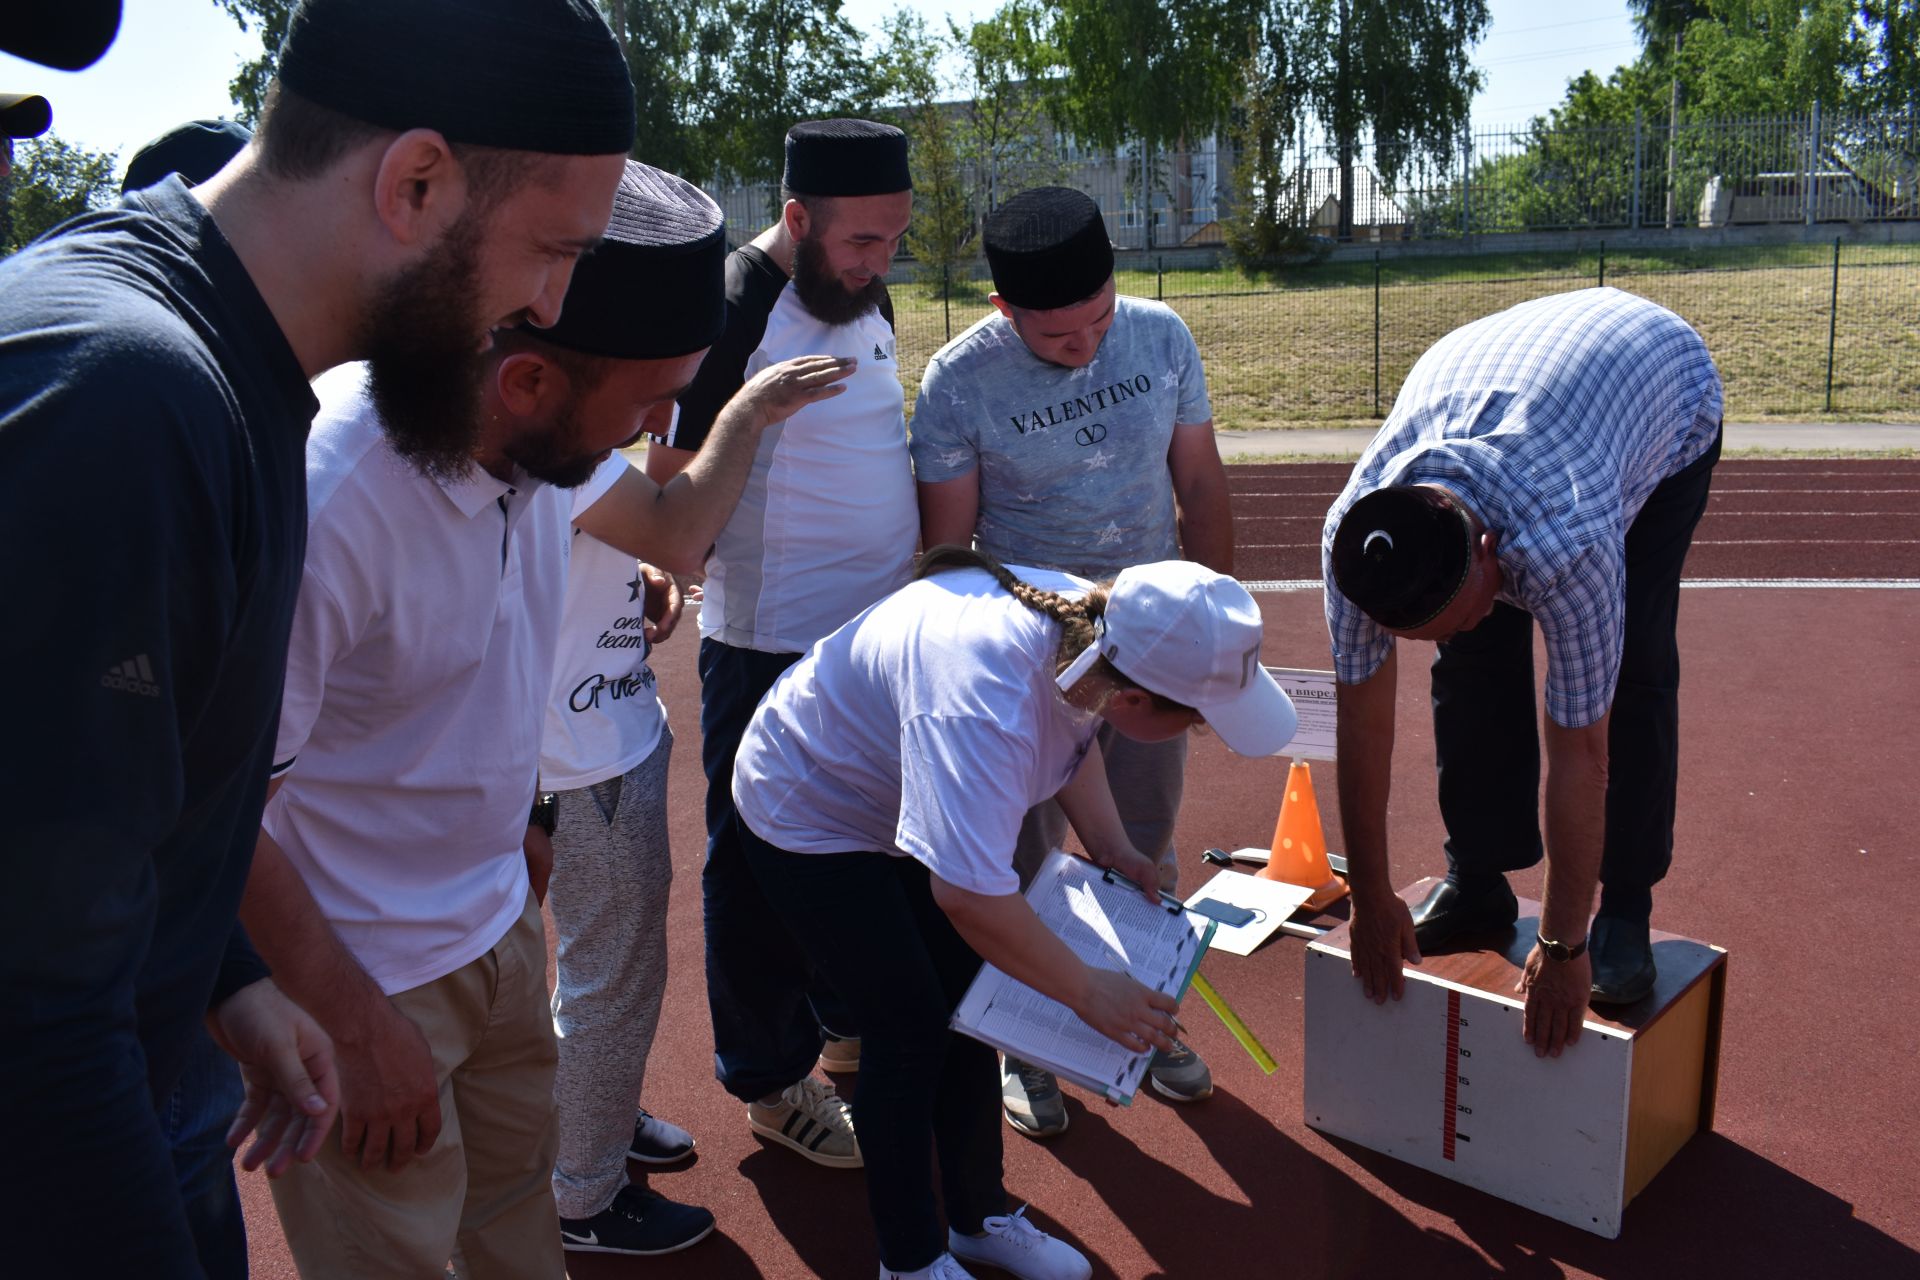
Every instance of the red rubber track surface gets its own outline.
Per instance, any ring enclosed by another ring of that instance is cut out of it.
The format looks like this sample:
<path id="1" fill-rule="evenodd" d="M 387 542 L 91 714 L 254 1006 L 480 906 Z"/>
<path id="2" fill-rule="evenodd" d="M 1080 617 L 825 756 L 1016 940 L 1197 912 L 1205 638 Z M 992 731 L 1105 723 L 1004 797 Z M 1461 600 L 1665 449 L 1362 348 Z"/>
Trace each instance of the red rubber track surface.
<path id="1" fill-rule="evenodd" d="M 1920 754 L 1920 591 L 1818 588 L 1686 591 L 1681 604 L 1683 765 L 1674 869 L 1657 893 L 1655 925 L 1729 948 L 1730 970 L 1716 1131 L 1695 1138 L 1626 1211 L 1622 1238 L 1609 1242 L 1308 1129 L 1301 1118 L 1303 941 L 1280 936 L 1251 957 L 1211 956 L 1204 971 L 1280 1062 L 1266 1077 L 1197 999 L 1182 1011 L 1192 1042 L 1212 1065 L 1218 1090 L 1209 1101 L 1177 1108 L 1146 1094 L 1126 1110 L 1069 1096 L 1070 1131 L 1045 1146 L 1006 1130 L 1006 1186 L 1042 1224 L 1088 1252 L 1100 1277 L 1486 1277 L 1920 1276 L 1920 992 L 1911 961 L 1920 894 L 1914 779 Z M 697 1134 L 697 1160 L 651 1179 L 657 1191 L 712 1208 L 720 1229 L 686 1253 L 649 1260 L 574 1254 L 574 1277 L 872 1277 L 877 1268 L 860 1173 L 820 1169 L 751 1137 L 741 1108 L 714 1083 L 702 968 L 699 877 L 703 846 L 692 620 L 654 662 L 679 736 L 671 776 L 675 860 L 669 993 L 645 1088 L 647 1106 Z M 1714 494 L 1687 576 L 1920 578 L 1920 462 L 1725 462 Z M 1243 579 L 1318 578 L 1318 524 L 1346 466 L 1234 467 Z M 1207 877 L 1198 850 L 1269 843 L 1286 762 L 1241 760 L 1204 736 L 1195 740 L 1178 838 L 1186 887 Z M 1404 654 L 1394 779 L 1393 864 L 1397 884 L 1443 869 L 1421 644 Z M 1269 663 L 1327 666 L 1318 590 L 1262 592 Z M 262 1177 L 242 1178 L 257 1277 L 293 1275 Z M 1317 788 L 1332 847 L 1342 848 L 1331 766 L 1317 767 Z M 1514 877 L 1522 896 L 1539 896 L 1538 871 Z"/>
<path id="2" fill-rule="evenodd" d="M 1920 460 L 1726 460 L 1717 465 L 1708 510 L 1698 529 L 1685 573 L 1691 578 L 1794 577 L 1920 577 Z M 1342 463 L 1237 466 L 1230 469 L 1236 511 L 1237 573 L 1244 581 L 1320 578 L 1320 540 L 1326 512 L 1348 478 L 1352 466 Z"/>

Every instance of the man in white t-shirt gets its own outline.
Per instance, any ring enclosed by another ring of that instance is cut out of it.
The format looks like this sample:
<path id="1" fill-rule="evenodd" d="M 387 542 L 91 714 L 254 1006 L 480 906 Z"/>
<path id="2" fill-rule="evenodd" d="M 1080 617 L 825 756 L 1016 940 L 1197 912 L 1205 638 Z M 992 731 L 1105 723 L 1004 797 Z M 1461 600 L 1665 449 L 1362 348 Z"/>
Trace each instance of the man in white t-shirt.
<path id="1" fill-rule="evenodd" d="M 242 916 L 290 990 L 336 1039 L 342 1080 L 341 1127 L 313 1164 L 273 1188 L 290 1247 L 303 1274 L 369 1277 L 438 1275 L 455 1254 L 463 1277 L 560 1277 L 565 1273 L 553 1190 L 555 1041 L 547 1010 L 545 943 L 537 901 L 547 882 L 546 841 L 528 827 L 566 578 L 570 508 L 560 488 L 581 484 L 654 408 L 670 403 L 690 383 L 718 308 L 701 303 L 723 235 L 718 208 L 689 183 L 629 161 L 602 246 L 570 284 L 558 327 L 496 334 L 471 441 L 401 457 L 353 368 L 317 385 L 323 408 L 308 444 L 309 550 L 293 629 L 272 787 Z M 760 427 L 791 405 L 745 395 L 724 417 L 712 453 L 672 487 L 626 504 L 628 533 L 681 554 L 710 537 L 714 490 L 738 485 Z M 801 382 L 805 397 L 824 393 L 844 369 L 824 357 L 771 371 L 759 390 Z M 633 306 L 637 290 L 656 289 L 680 303 L 672 312 Z"/>
<path id="2" fill-rule="evenodd" d="M 1018 193 L 988 220 L 982 239 L 994 277 L 996 311 L 942 348 L 930 362 L 916 402 L 912 443 L 926 546 L 974 543 L 1004 562 L 1046 567 L 1098 579 L 1134 565 L 1183 556 L 1224 574 L 1232 571 L 1233 521 L 1200 356 L 1188 328 L 1168 306 L 1116 293 L 1113 252 L 1096 202 L 1078 190 L 1050 186 Z M 1107 732 L 1101 738 L 1109 781 L 1134 846 L 1159 860 L 1163 889 L 1173 890 L 1179 876 L 1172 838 L 1183 786 L 1186 738 L 1142 744 Z M 1030 1137 L 1062 1133 L 1069 1120 L 1054 1079 L 1044 1071 L 1009 1058 L 1002 1077 L 1007 1122 Z M 1210 1096 L 1211 1072 L 1190 1048 L 1156 1052 L 1149 1077 L 1155 1092 L 1176 1102 Z M 1033 809 L 1021 831 L 1014 863 L 1025 884 L 1066 834 L 1066 815 L 1051 800 Z"/>
<path id="3" fill-rule="evenodd" d="M 908 580 L 919 531 L 885 273 L 912 214 L 906 137 L 894 127 L 855 119 L 796 124 L 787 136 L 781 220 L 730 256 L 727 268 L 728 323 L 667 436 L 648 451 L 648 474 L 662 481 L 690 460 L 722 405 L 757 369 L 801 351 L 830 351 L 862 361 L 834 404 L 807 410 L 765 432 L 745 493 L 707 560 L 700 660 L 708 854 L 703 872 L 708 1000 L 714 1027 L 716 1076 L 729 1093 L 746 1103 L 753 1131 L 826 1167 L 859 1167 L 861 1158 L 846 1105 L 813 1070 L 829 1031 L 857 1036 L 829 990 L 811 982 L 811 964 L 746 867 L 730 783 L 739 739 L 766 690 L 808 647 Z"/>

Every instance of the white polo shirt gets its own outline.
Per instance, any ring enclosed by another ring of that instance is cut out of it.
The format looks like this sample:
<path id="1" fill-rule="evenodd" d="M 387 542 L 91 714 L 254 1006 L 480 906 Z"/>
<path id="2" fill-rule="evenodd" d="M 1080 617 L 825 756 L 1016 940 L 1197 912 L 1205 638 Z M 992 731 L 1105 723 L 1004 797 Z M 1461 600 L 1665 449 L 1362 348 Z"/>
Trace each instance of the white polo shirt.
<path id="1" fill-rule="evenodd" d="M 326 918 L 362 966 L 389 995 L 433 981 L 485 953 L 507 932 L 524 908 L 528 885 L 522 845 L 534 789 L 566 576 L 570 509 L 567 495 L 519 474 L 509 485 L 476 468 L 460 481 L 426 479 L 387 445 L 355 364 L 335 371 L 314 384 L 322 405 L 307 445 L 309 525 L 305 570 L 293 628 L 275 758 L 282 786 L 265 812 L 264 826 L 298 869 Z"/>
<path id="2" fill-rule="evenodd" d="M 548 700 L 540 770 L 542 786 L 553 791 L 580 789 L 623 774 L 648 758 L 657 746 L 667 719 L 647 659 L 651 647 L 644 634 L 646 591 L 635 559 L 575 527 L 553 684 Z M 608 493 L 630 466 L 617 451 L 580 487 L 572 491 L 572 519 L 576 520 Z"/>

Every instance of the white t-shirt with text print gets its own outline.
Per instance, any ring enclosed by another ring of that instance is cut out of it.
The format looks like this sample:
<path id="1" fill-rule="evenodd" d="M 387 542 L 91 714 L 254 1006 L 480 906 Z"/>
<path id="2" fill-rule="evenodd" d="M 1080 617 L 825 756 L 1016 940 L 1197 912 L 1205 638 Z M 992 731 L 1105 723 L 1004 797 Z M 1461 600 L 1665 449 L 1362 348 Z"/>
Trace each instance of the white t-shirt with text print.
<path id="1" fill-rule="evenodd" d="M 659 742 L 666 718 L 647 659 L 651 648 L 644 636 L 645 585 L 636 560 L 575 527 L 551 694 L 547 704 L 541 754 L 541 786 L 554 791 L 579 789 L 623 774 L 648 758 Z M 617 451 L 573 494 L 572 519 L 576 521 L 609 491 L 630 466 Z"/>

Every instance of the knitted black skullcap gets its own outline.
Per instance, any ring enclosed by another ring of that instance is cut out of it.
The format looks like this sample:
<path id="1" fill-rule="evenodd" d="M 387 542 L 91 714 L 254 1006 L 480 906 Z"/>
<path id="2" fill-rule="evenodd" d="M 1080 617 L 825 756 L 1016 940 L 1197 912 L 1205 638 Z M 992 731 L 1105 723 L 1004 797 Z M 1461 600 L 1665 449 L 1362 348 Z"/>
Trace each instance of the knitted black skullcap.
<path id="1" fill-rule="evenodd" d="M 452 142 L 563 155 L 601 155 L 630 152 L 635 136 L 634 94 L 625 60 L 612 34 L 589 0 L 300 0 L 280 53 L 279 78 L 288 90 L 349 117 L 389 129 L 434 128 Z"/>
<path id="2" fill-rule="evenodd" d="M 30 94 L 0 94 L 0 137 L 26 139 L 39 136 L 50 128 L 52 118 L 51 105 L 44 96 Z"/>
<path id="3" fill-rule="evenodd" d="M 123 194 L 147 188 L 177 172 L 191 186 L 206 182 L 249 144 L 251 131 L 236 122 L 217 120 L 197 120 L 178 126 L 143 146 L 130 161 L 121 188 Z"/>
<path id="4" fill-rule="evenodd" d="M 865 120 L 844 118 L 803 122 L 792 127 L 786 136 L 783 184 L 790 192 L 819 197 L 854 197 L 911 191 L 907 136 L 897 127 Z"/>
<path id="5" fill-rule="evenodd" d="M 1342 519 L 1335 536 L 1331 559 L 1335 584 L 1346 598 L 1384 627 L 1397 630 L 1414 630 L 1433 620 L 1450 605 L 1468 578 L 1473 542 L 1473 523 L 1463 507 L 1440 491 L 1423 485 L 1395 485 L 1376 490 L 1355 502 Z"/>
<path id="6" fill-rule="evenodd" d="M 0 51 L 44 65 L 67 71 L 81 71 L 97 61 L 113 43 L 121 23 L 122 0 L 11 0 L 0 11 Z"/>
<path id="7" fill-rule="evenodd" d="M 996 291 L 1012 305 L 1029 310 L 1051 310 L 1083 302 L 1102 289 L 1114 272 L 1114 254 L 1098 206 L 1092 198 L 1077 189 L 1056 186 L 1029 189 L 1012 197 L 986 220 L 983 241 Z"/>
<path id="8" fill-rule="evenodd" d="M 611 220 L 602 244 L 577 265 L 555 326 L 527 331 L 548 342 L 590 354 L 625 359 L 665 359 L 686 355 L 713 345 L 725 324 L 724 277 L 727 248 L 720 206 L 696 186 L 660 169 L 629 160 L 615 198 Z"/>

